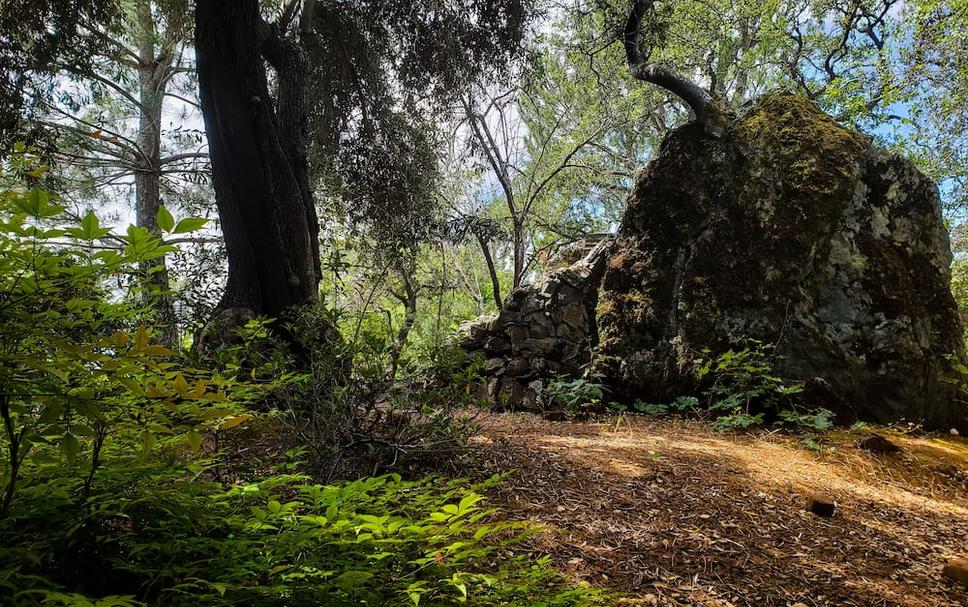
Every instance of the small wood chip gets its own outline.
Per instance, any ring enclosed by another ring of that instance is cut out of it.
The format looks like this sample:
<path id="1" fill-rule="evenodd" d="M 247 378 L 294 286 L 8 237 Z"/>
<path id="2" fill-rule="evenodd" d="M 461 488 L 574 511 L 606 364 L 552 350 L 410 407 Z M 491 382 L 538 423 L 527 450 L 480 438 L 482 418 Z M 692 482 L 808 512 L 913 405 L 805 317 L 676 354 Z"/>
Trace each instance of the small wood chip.
<path id="1" fill-rule="evenodd" d="M 806 503 L 806 510 L 816 515 L 823 517 L 831 517 L 834 513 L 836 506 L 835 501 L 831 498 L 818 494 L 813 494 L 808 497 Z"/>
<path id="2" fill-rule="evenodd" d="M 949 578 L 958 581 L 967 586 L 968 586 L 968 558 L 956 558 L 948 561 L 948 563 L 943 568 L 942 573 Z"/>

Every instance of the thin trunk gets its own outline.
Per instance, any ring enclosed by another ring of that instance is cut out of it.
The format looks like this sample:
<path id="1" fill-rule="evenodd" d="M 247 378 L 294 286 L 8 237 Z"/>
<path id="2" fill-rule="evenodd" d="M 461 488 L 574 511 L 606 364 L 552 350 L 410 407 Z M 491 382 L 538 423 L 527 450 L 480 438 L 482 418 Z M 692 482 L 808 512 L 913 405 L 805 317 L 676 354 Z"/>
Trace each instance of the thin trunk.
<path id="1" fill-rule="evenodd" d="M 475 234 L 481 248 L 489 272 L 492 288 L 493 295 L 496 307 L 499 311 L 503 309 L 503 300 L 501 296 L 500 284 L 494 261 L 487 240 L 480 234 Z"/>
<path id="2" fill-rule="evenodd" d="M 393 380 L 396 376 L 401 355 L 411 330 L 415 323 L 417 312 L 417 291 L 413 285 L 411 276 L 404 269 L 403 278 L 404 293 L 400 294 L 393 294 L 403 303 L 405 310 L 405 317 L 390 348 L 389 355 L 389 363 L 386 376 L 387 381 Z"/>
<path id="3" fill-rule="evenodd" d="M 19 468 L 22 458 L 20 451 L 23 432 L 17 433 L 12 419 L 10 407 L 10 396 L 6 394 L 0 394 L 0 418 L 2 418 L 6 438 L 9 464 L 9 473 L 0 508 L 0 516 L 5 517 L 8 513 L 15 493 L 19 472 Z"/>
<path id="4" fill-rule="evenodd" d="M 156 30 L 150 0 L 141 0 L 137 5 L 139 69 L 139 126 L 135 164 L 136 216 L 137 224 L 157 236 L 161 235 L 156 219 L 161 204 L 160 193 L 161 169 L 161 128 L 164 94 L 172 67 L 171 60 L 167 55 L 156 51 Z M 142 275 L 142 294 L 145 304 L 153 310 L 155 323 L 161 328 L 161 341 L 172 349 L 178 345 L 178 332 L 165 257 L 160 257 L 143 263 L 140 268 Z"/>
<path id="5" fill-rule="evenodd" d="M 210 149 L 217 206 L 226 245 L 229 269 L 227 286 L 218 310 L 243 307 L 257 314 L 280 318 L 292 306 L 315 300 L 320 279 L 318 225 L 310 191 L 306 161 L 307 62 L 299 47 L 261 19 L 257 0 L 198 0 L 196 7 L 196 54 L 201 102 Z M 268 61 L 278 74 L 279 95 L 275 103 L 269 92 L 264 62 Z"/>
<path id="6" fill-rule="evenodd" d="M 749 70 L 743 64 L 743 60 L 752 43 L 752 38 L 750 34 L 750 27 L 749 18 L 745 18 L 740 24 L 739 29 L 739 42 L 735 60 L 737 72 L 734 95 L 732 101 L 733 107 L 738 107 L 745 103 L 749 81 Z"/>

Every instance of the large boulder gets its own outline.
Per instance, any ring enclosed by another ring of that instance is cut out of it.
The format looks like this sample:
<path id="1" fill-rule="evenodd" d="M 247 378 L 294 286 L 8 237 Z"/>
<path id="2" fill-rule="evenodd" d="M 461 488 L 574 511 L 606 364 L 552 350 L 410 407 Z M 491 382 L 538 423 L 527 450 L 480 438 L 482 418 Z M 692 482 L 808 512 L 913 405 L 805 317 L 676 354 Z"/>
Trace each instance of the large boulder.
<path id="1" fill-rule="evenodd" d="M 698 388 L 691 360 L 700 350 L 723 351 L 751 338 L 775 345 L 777 374 L 805 381 L 813 404 L 878 422 L 902 419 L 925 422 L 928 427 L 966 426 L 966 411 L 948 381 L 951 355 L 963 360 L 962 328 L 949 287 L 950 248 L 935 185 L 908 161 L 871 144 L 868 138 L 841 126 L 803 98 L 777 92 L 743 109 L 718 139 L 693 123 L 668 135 L 657 158 L 637 175 L 616 246 L 607 263 L 597 310 L 598 339 L 595 370 L 609 380 L 613 396 L 661 402 Z"/>

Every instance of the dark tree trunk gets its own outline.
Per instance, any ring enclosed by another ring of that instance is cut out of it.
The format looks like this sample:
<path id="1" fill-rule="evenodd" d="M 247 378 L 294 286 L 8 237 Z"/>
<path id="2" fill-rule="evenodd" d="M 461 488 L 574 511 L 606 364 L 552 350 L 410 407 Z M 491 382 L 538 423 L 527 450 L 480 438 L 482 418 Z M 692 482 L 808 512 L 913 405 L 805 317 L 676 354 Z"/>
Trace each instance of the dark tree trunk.
<path id="1" fill-rule="evenodd" d="M 208 137 L 218 211 L 226 245 L 229 269 L 228 284 L 217 310 L 245 308 L 255 314 L 279 318 L 290 308 L 316 299 L 320 276 L 319 261 L 318 225 L 309 185 L 306 157 L 307 61 L 299 44 L 283 37 L 275 27 L 261 19 L 257 0 L 198 0 L 196 8 L 196 53 L 201 103 Z M 268 89 L 265 62 L 270 64 L 277 74 L 278 98 L 274 100 Z"/>
<path id="2" fill-rule="evenodd" d="M 495 264 L 487 241 L 482 234 L 475 234 L 477 238 L 483 254 L 488 270 L 492 287 L 492 292 L 496 307 L 499 310 L 503 309 L 503 301 L 500 288 L 500 283 Z"/>
<path id="3" fill-rule="evenodd" d="M 156 218 L 161 202 L 160 194 L 161 172 L 161 125 L 165 90 L 172 71 L 171 58 L 164 53 L 156 53 L 156 32 L 150 2 L 143 0 L 136 6 L 139 31 L 137 45 L 139 60 L 138 70 L 139 82 L 139 127 L 137 140 L 138 146 L 134 160 L 135 165 L 136 215 L 137 225 L 147 229 L 156 236 L 161 235 Z M 161 329 L 161 341 L 166 345 L 173 348 L 178 344 L 178 331 L 165 257 L 161 257 L 143 263 L 140 269 L 142 274 L 142 294 L 144 302 L 154 312 L 155 322 Z"/>

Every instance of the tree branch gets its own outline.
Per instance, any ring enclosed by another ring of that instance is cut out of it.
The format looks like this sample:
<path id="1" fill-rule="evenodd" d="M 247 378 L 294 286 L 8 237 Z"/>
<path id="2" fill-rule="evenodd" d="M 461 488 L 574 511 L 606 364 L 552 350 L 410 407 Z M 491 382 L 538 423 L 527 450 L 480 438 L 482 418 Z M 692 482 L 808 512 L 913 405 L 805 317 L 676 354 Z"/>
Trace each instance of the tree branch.
<path id="1" fill-rule="evenodd" d="M 654 0 L 632 0 L 631 10 L 625 27 L 623 41 L 630 72 L 634 78 L 657 85 L 675 94 L 689 106 L 709 133 L 717 137 L 722 136 L 724 116 L 715 98 L 708 92 L 675 71 L 650 63 L 647 55 L 641 51 L 641 24 L 646 13 L 652 8 Z"/>

